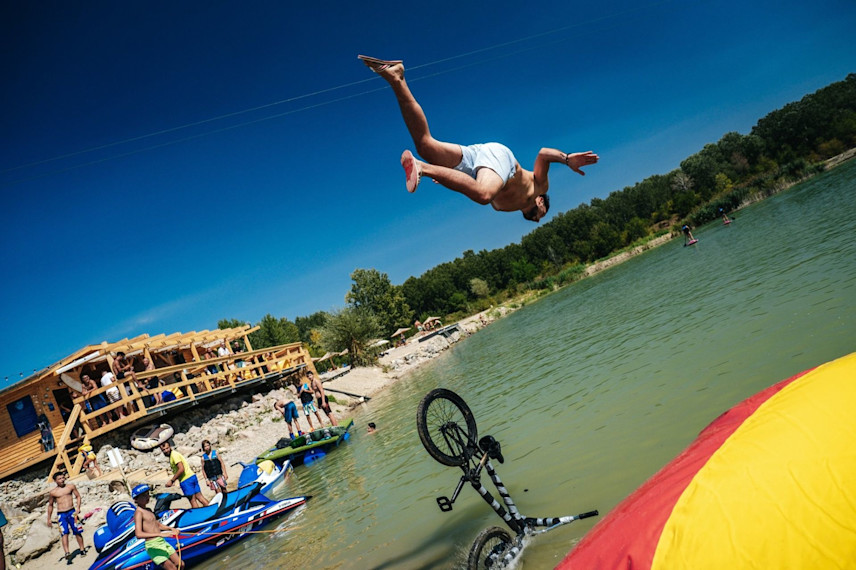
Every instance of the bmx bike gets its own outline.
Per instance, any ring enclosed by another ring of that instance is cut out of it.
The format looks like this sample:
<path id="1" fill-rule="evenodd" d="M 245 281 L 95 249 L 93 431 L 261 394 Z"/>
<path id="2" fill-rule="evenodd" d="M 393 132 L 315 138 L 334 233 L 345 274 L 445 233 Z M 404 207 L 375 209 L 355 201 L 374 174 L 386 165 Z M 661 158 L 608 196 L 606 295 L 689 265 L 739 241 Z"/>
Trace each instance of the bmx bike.
<path id="1" fill-rule="evenodd" d="M 447 389 L 439 388 L 431 391 L 421 400 L 417 412 L 417 427 L 420 438 L 427 452 L 441 464 L 461 468 L 463 473 L 451 498 L 438 497 L 436 501 L 441 511 L 450 512 L 465 483 L 469 483 L 494 510 L 513 532 L 514 537 L 504 528 L 493 526 L 484 530 L 478 535 L 469 551 L 467 566 L 469 570 L 506 567 L 521 553 L 525 537 L 543 533 L 574 521 L 599 515 L 597 510 L 569 516 L 541 518 L 525 517 L 519 511 L 499 477 L 491 461 L 504 462 L 500 443 L 492 436 L 486 435 L 479 439 L 475 419 L 469 407 L 459 395 Z M 496 500 L 481 482 L 482 471 L 486 471 L 497 491 L 503 504 Z"/>

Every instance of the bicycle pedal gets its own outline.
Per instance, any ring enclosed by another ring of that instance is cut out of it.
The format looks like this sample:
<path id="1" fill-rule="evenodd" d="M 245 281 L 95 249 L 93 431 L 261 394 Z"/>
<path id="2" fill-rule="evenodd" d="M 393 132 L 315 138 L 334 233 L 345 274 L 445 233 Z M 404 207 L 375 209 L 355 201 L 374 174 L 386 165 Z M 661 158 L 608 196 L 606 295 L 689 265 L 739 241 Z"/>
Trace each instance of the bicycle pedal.
<path id="1" fill-rule="evenodd" d="M 439 507 L 442 512 L 450 512 L 453 508 L 452 501 L 446 497 L 437 497 L 436 500 Z"/>

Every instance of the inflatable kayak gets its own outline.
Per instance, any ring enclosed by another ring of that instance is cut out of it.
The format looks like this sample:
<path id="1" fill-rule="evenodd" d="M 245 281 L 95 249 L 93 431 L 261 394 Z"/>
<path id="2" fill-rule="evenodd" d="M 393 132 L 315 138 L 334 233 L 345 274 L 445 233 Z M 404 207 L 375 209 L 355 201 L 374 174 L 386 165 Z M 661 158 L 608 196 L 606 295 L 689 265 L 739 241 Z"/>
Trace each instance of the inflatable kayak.
<path id="1" fill-rule="evenodd" d="M 218 554 L 223 548 L 251 535 L 255 531 L 303 505 L 309 500 L 310 496 L 299 496 L 277 501 L 269 499 L 261 490 L 273 488 L 291 466 L 286 463 L 281 469 L 273 465 L 245 465 L 240 480 L 252 479 L 250 483 L 224 495 L 218 494 L 209 506 L 192 509 L 170 509 L 170 501 L 183 497 L 176 494 L 159 494 L 154 497 L 157 501 L 154 511 L 161 523 L 179 529 L 178 538 L 164 538 L 176 551 L 180 545 L 181 558 L 188 566 L 210 556 Z M 134 517 L 135 505 L 128 501 L 120 501 L 110 507 L 107 514 L 107 523 L 96 530 L 93 540 L 99 555 L 89 570 L 108 570 L 130 569 L 153 570 L 157 567 L 145 551 L 145 540 L 135 538 Z"/>
<path id="2" fill-rule="evenodd" d="M 335 426 L 319 429 L 304 435 L 291 439 L 287 437 L 279 440 L 276 446 L 256 458 L 255 462 L 259 464 L 265 460 L 278 462 L 287 459 L 294 464 L 309 463 L 326 455 L 327 451 L 338 446 L 343 441 L 347 441 L 350 437 L 349 431 L 354 423 L 352 419 L 342 426 Z"/>
<path id="3" fill-rule="evenodd" d="M 856 478 L 856 413 L 856 352 L 783 380 L 739 403 L 712 422 L 689 447 L 611 511 L 560 564 L 558 569 L 625 568 L 643 569 L 804 568 L 853 568 L 856 560 L 856 506 L 852 483 Z"/>
<path id="4" fill-rule="evenodd" d="M 138 450 L 145 451 L 151 450 L 168 441 L 173 436 L 174 432 L 173 428 L 167 424 L 162 424 L 155 426 L 147 426 L 136 431 L 131 435 L 130 440 L 131 446 Z"/>

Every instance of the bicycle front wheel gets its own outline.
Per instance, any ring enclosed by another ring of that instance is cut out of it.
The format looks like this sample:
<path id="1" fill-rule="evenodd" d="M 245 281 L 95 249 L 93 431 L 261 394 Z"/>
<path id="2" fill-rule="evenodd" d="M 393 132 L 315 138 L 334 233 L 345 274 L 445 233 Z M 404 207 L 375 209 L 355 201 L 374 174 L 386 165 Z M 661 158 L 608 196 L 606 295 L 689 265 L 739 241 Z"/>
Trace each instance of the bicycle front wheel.
<path id="1" fill-rule="evenodd" d="M 503 558 L 506 552 L 512 546 L 512 538 L 509 532 L 502 528 L 494 526 L 483 530 L 477 537 L 470 550 L 467 565 L 468 570 L 475 570 L 496 569 L 505 567 Z"/>
<path id="2" fill-rule="evenodd" d="M 461 466 L 466 464 L 477 448 L 477 427 L 473 414 L 462 398 L 450 390 L 439 388 L 431 391 L 420 402 L 417 412 L 417 429 L 424 447 L 433 458 L 442 464 L 450 466 Z"/>

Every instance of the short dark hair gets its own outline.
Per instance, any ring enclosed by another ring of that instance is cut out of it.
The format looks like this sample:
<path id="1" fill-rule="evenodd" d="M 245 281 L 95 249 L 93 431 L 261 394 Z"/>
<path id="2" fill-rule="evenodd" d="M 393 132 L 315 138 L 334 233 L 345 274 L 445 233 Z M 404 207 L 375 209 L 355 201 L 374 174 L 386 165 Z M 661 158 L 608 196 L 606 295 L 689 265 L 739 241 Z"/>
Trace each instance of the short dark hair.
<path id="1" fill-rule="evenodd" d="M 58 472 L 54 473 L 53 477 L 52 477 L 54 481 L 60 476 L 62 476 L 66 474 L 62 471 L 56 471 Z"/>
<path id="2" fill-rule="evenodd" d="M 523 212 L 523 217 L 528 220 L 535 221 L 535 215 L 537 211 L 537 204 L 531 208 Z M 543 198 L 545 208 L 545 213 L 549 211 L 550 201 L 549 197 L 546 193 L 539 196 Z"/>
<path id="3" fill-rule="evenodd" d="M 126 355 L 125 353 L 120 351 L 121 352 L 117 352 L 117 356 L 123 357 L 123 359 Z"/>
<path id="4" fill-rule="evenodd" d="M 366 425 L 371 428 L 374 429 L 376 428 L 376 424 L 374 422 L 370 422 Z"/>

